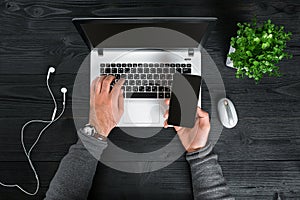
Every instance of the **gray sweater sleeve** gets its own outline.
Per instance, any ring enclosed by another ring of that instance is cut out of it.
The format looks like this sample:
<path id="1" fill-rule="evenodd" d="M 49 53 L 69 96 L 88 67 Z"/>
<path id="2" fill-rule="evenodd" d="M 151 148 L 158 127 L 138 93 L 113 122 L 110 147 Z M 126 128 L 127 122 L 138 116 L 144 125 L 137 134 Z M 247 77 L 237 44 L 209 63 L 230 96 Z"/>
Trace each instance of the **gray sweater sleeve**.
<path id="1" fill-rule="evenodd" d="M 80 200 L 87 199 L 91 187 L 93 182 L 93 178 L 95 174 L 97 165 L 101 155 L 103 151 L 107 146 L 107 142 L 100 141 L 94 138 L 89 137 L 79 133 L 80 138 L 77 143 L 71 146 L 67 155 L 63 158 L 55 175 L 51 182 L 45 198 L 47 200 Z"/>
<path id="2" fill-rule="evenodd" d="M 107 146 L 106 142 L 99 141 L 93 138 L 80 134 L 80 140 L 70 148 L 69 153 L 63 158 L 46 194 L 46 200 L 79 200 L 87 199 L 90 189 L 92 185 L 98 161 L 103 151 Z M 203 200 L 210 199 L 235 199 L 229 194 L 229 189 L 224 179 L 221 168 L 217 161 L 217 155 L 211 154 L 212 147 L 209 143 L 206 147 L 195 152 L 186 154 L 186 158 L 191 168 L 191 172 L 194 198 Z"/>
<path id="3" fill-rule="evenodd" d="M 211 153 L 213 147 L 209 144 L 203 148 L 195 152 L 189 153 L 186 154 L 186 158 L 189 164 L 191 169 L 191 173 L 193 190 L 194 200 L 209 200 L 211 199 L 216 200 L 230 200 L 234 199 L 230 194 L 229 189 L 223 176 L 221 167 L 218 163 L 217 159 L 217 155 Z"/>

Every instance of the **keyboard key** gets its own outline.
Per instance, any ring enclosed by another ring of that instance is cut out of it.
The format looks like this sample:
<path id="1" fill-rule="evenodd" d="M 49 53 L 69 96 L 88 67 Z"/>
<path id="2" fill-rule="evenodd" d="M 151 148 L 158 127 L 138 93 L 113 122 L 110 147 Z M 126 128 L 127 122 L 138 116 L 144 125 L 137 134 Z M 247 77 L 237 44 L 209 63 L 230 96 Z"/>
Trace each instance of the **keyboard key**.
<path id="1" fill-rule="evenodd" d="M 138 66 L 139 67 L 143 67 L 143 64 L 139 63 Z"/>
<path id="2" fill-rule="evenodd" d="M 122 68 L 118 68 L 118 73 L 123 73 L 124 71 L 124 69 Z"/>
<path id="3" fill-rule="evenodd" d="M 128 85 L 128 80 L 125 80 L 124 85 Z"/>
<path id="4" fill-rule="evenodd" d="M 140 79 L 146 79 L 147 78 L 146 74 L 141 74 L 140 77 Z"/>
<path id="5" fill-rule="evenodd" d="M 148 68 L 148 64 L 146 63 L 145 63 L 142 65 L 146 68 Z"/>
<path id="6" fill-rule="evenodd" d="M 142 80 L 142 85 L 148 85 L 148 80 Z"/>
<path id="7" fill-rule="evenodd" d="M 165 85 L 163 86 L 167 85 L 167 80 L 161 80 L 161 85 Z"/>
<path id="8" fill-rule="evenodd" d="M 115 79 L 120 79 L 120 74 L 115 74 L 113 75 L 117 78 Z"/>
<path id="9" fill-rule="evenodd" d="M 152 91 L 155 92 L 157 91 L 157 86 L 152 86 Z"/>
<path id="10" fill-rule="evenodd" d="M 126 67 L 125 69 L 124 67 L 124 73 L 129 73 L 130 72 L 130 68 Z M 133 67 L 133 69 L 134 69 L 134 68 Z"/>
<path id="11" fill-rule="evenodd" d="M 156 73 L 156 68 L 150 68 L 150 73 L 154 73 L 152 74 Z"/>
<path id="12" fill-rule="evenodd" d="M 159 93 L 158 97 L 160 98 L 164 98 L 164 93 Z"/>
<path id="13" fill-rule="evenodd" d="M 112 68 L 111 71 L 111 73 L 117 73 L 118 69 L 117 71 L 117 68 Z"/>
<path id="14" fill-rule="evenodd" d="M 126 91 L 132 91 L 132 87 L 130 86 L 126 86 Z"/>
<path id="15" fill-rule="evenodd" d="M 130 92 L 129 94 L 127 91 L 126 96 L 126 98 L 157 98 L 157 93 L 146 92 L 140 93 L 134 93 Z"/>
<path id="16" fill-rule="evenodd" d="M 151 63 L 150 62 L 149 67 L 153 67 L 155 66 Z"/>
<path id="17" fill-rule="evenodd" d="M 159 79 L 159 74 L 154 74 L 153 79 Z"/>
<path id="18" fill-rule="evenodd" d="M 146 91 L 151 91 L 152 87 L 151 89 L 151 86 L 146 86 Z"/>
<path id="19" fill-rule="evenodd" d="M 165 79 L 165 74 L 160 74 L 160 79 L 162 79 L 160 80 Z"/>
<path id="20" fill-rule="evenodd" d="M 143 73 L 143 68 L 139 68 L 141 67 L 137 68 L 137 73 Z"/>
<path id="21" fill-rule="evenodd" d="M 138 90 L 138 86 L 133 86 L 132 89 L 132 91 L 137 92 Z"/>
<path id="22" fill-rule="evenodd" d="M 163 86 L 159 86 L 159 91 L 162 92 L 163 92 L 165 88 Z"/>
<path id="23" fill-rule="evenodd" d="M 159 64 L 157 63 L 154 64 L 155 67 L 159 67 Z"/>
<path id="24" fill-rule="evenodd" d="M 131 69 L 130 72 L 132 73 L 136 73 L 136 68 L 129 68 Z"/>
<path id="25" fill-rule="evenodd" d="M 147 67 L 148 68 L 144 68 L 144 73 L 149 73 L 149 68 Z"/>
<path id="26" fill-rule="evenodd" d="M 149 85 L 154 85 L 154 80 L 149 80 Z"/>
<path id="27" fill-rule="evenodd" d="M 164 67 L 164 63 L 162 63 L 161 62 L 160 67 Z"/>
<path id="28" fill-rule="evenodd" d="M 176 71 L 179 73 L 181 73 L 181 68 L 176 68 Z"/>
<path id="29" fill-rule="evenodd" d="M 172 85 L 173 80 L 168 80 L 167 85 L 170 86 Z"/>
<path id="30" fill-rule="evenodd" d="M 165 93 L 165 98 L 170 98 L 170 93 Z"/>
<path id="31" fill-rule="evenodd" d="M 102 63 L 100 65 L 101 69 L 103 67 L 105 67 L 105 65 L 106 64 Z"/>
<path id="32" fill-rule="evenodd" d="M 134 74 L 134 78 L 135 80 L 140 79 L 140 74 Z"/>
<path id="33" fill-rule="evenodd" d="M 170 67 L 170 65 L 171 64 L 167 63 L 166 62 L 165 67 Z"/>
<path id="34" fill-rule="evenodd" d="M 157 73 L 162 73 L 162 68 L 157 68 Z"/>
<path id="35" fill-rule="evenodd" d="M 180 67 L 180 63 L 179 65 L 177 62 L 176 67 Z"/>
<path id="36" fill-rule="evenodd" d="M 153 75 L 151 74 L 147 74 L 147 79 L 152 79 L 153 77 Z"/>
<path id="37" fill-rule="evenodd" d="M 105 73 L 111 73 L 111 69 L 109 68 L 105 68 Z"/>
<path id="38" fill-rule="evenodd" d="M 115 63 L 111 63 L 110 67 L 111 66 L 112 67 L 116 67 Z"/>
<path id="39" fill-rule="evenodd" d="M 133 64 L 133 67 L 137 67 L 137 64 Z"/>
<path id="40" fill-rule="evenodd" d="M 124 64 L 123 62 L 122 67 L 125 68 L 126 66 L 125 62 Z"/>
<path id="41" fill-rule="evenodd" d="M 170 88 L 168 87 L 164 87 L 164 91 L 166 92 L 170 92 Z"/>
<path id="42" fill-rule="evenodd" d="M 186 67 L 186 64 L 181 64 L 182 69 L 183 68 Z"/>
<path id="43" fill-rule="evenodd" d="M 187 64 L 187 67 L 191 67 L 191 64 Z"/>
<path id="44" fill-rule="evenodd" d="M 155 80 L 155 85 L 159 86 L 161 83 L 161 81 L 159 80 Z"/>
<path id="45" fill-rule="evenodd" d="M 129 85 L 135 85 L 135 80 L 129 80 Z"/>
<path id="46" fill-rule="evenodd" d="M 167 73 L 165 74 L 169 73 L 169 68 L 163 68 L 163 73 Z"/>
<path id="47" fill-rule="evenodd" d="M 127 79 L 127 74 L 121 74 L 120 77 L 121 78 Z"/>
<path id="48" fill-rule="evenodd" d="M 119 63 L 117 63 L 117 67 L 121 67 L 122 65 Z"/>
<path id="49" fill-rule="evenodd" d="M 133 74 L 128 74 L 128 79 L 133 79 Z"/>
<path id="50" fill-rule="evenodd" d="M 175 67 L 175 64 L 173 63 L 169 66 L 174 67 Z"/>
<path id="51" fill-rule="evenodd" d="M 105 68 L 100 68 L 100 74 L 104 74 L 105 72 Z"/>
<path id="52" fill-rule="evenodd" d="M 141 85 L 142 81 L 141 83 L 141 80 L 136 80 L 136 85 Z"/>
<path id="53" fill-rule="evenodd" d="M 191 73 L 191 68 L 183 68 L 182 73 Z"/>
<path id="54" fill-rule="evenodd" d="M 144 86 L 140 86 L 139 89 L 139 91 L 144 91 L 145 87 Z"/>
<path id="55" fill-rule="evenodd" d="M 173 79 L 173 75 L 171 74 L 167 74 L 166 77 L 166 79 L 171 79 L 172 80 Z"/>
<path id="56" fill-rule="evenodd" d="M 175 73 L 175 68 L 170 68 L 170 73 Z"/>
<path id="57" fill-rule="evenodd" d="M 130 63 L 127 64 L 128 67 L 132 67 L 132 64 Z"/>

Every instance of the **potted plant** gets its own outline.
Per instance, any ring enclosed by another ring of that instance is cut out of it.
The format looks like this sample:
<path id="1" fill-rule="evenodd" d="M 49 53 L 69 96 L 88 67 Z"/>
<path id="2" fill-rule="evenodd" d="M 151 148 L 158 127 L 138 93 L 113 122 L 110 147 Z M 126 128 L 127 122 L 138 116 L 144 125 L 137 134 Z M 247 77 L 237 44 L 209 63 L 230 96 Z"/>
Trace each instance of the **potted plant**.
<path id="1" fill-rule="evenodd" d="M 279 66 L 277 66 L 278 62 L 284 58 L 292 58 L 292 55 L 284 51 L 286 48 L 286 42 L 290 40 L 291 32 L 285 32 L 283 26 L 279 26 L 275 25 L 269 20 L 266 21 L 259 25 L 255 19 L 250 23 L 238 23 L 237 25 L 239 28 L 237 32 L 237 36 L 231 38 L 231 45 L 227 60 L 226 65 L 232 67 L 236 69 L 236 78 L 243 78 L 246 76 L 255 80 L 257 84 L 264 75 L 273 76 L 277 77 L 281 75 L 279 71 Z"/>

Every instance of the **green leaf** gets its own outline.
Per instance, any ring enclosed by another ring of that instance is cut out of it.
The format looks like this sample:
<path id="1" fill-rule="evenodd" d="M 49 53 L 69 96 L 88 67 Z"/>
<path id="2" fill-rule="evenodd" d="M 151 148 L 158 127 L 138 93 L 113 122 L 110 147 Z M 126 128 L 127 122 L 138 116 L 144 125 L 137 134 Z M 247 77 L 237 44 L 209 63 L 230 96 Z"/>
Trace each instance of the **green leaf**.
<path id="1" fill-rule="evenodd" d="M 250 57 L 252 57 L 253 56 L 251 52 L 250 51 L 246 51 L 246 54 Z"/>

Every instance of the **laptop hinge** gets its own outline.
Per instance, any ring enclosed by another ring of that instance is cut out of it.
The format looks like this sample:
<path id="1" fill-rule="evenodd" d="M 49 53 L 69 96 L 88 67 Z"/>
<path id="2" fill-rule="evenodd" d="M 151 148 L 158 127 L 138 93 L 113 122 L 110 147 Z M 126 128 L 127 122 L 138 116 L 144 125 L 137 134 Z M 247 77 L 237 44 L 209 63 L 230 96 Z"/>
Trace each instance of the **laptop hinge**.
<path id="1" fill-rule="evenodd" d="M 97 49 L 98 56 L 103 56 L 103 49 Z"/>
<path id="2" fill-rule="evenodd" d="M 193 57 L 194 55 L 194 49 L 190 48 L 188 50 L 188 56 Z"/>

